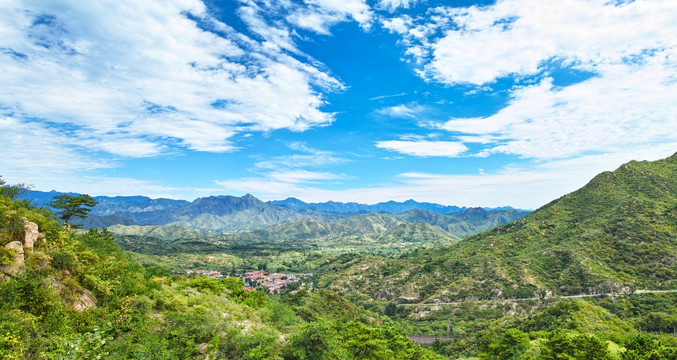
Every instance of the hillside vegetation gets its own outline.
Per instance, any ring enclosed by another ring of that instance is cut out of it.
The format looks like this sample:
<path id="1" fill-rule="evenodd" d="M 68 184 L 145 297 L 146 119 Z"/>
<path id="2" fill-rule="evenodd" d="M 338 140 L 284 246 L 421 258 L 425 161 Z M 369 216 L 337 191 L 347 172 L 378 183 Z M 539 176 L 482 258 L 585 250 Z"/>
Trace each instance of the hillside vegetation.
<path id="1" fill-rule="evenodd" d="M 529 297 L 604 292 L 629 292 L 635 289 L 653 289 L 674 288 L 677 271 L 677 154 L 655 162 L 631 162 L 623 165 L 615 171 L 599 174 L 581 189 L 552 202 L 519 220 L 467 238 L 442 250 L 419 251 L 398 259 L 371 257 L 356 259 L 349 262 L 327 264 L 333 271 L 327 273 L 323 279 L 327 287 L 369 298 L 385 288 L 399 301 L 408 302 Z"/>
<path id="2" fill-rule="evenodd" d="M 373 254 L 395 256 L 417 249 L 436 248 L 454 243 L 463 237 L 524 216 L 525 212 L 514 210 L 488 210 L 472 208 L 453 215 L 444 215 L 422 210 L 411 210 L 400 214 L 378 213 L 369 213 L 328 221 L 309 219 L 284 222 L 267 228 L 246 232 L 220 234 L 175 226 L 139 225 L 127 226 L 117 225 L 109 227 L 122 247 L 138 254 L 137 258 L 145 264 L 164 265 L 175 271 L 182 271 L 187 268 L 211 268 L 233 273 L 265 268 L 274 271 L 311 272 L 329 256 L 344 254 Z"/>
<path id="3" fill-rule="evenodd" d="M 677 288 L 674 281 L 677 268 L 677 154 L 669 158 L 653 162 L 630 162 L 613 171 L 600 174 L 581 189 L 552 202 L 524 218 L 467 238 L 442 249 L 415 251 L 397 258 L 373 256 L 355 257 L 338 256 L 324 265 L 321 285 L 335 290 L 372 310 L 390 314 L 408 333 L 451 337 L 446 341 L 436 342 L 432 349 L 453 359 L 677 359 L 677 339 L 673 335 L 677 328 L 677 293 L 647 294 L 639 290 Z M 569 300 L 556 296 L 615 292 L 622 295 Z M 534 297 L 542 300 L 507 301 Z"/>
<path id="4" fill-rule="evenodd" d="M 170 275 L 164 268 L 142 266 L 117 246 L 109 232 L 93 230 L 83 233 L 66 232 L 47 210 L 36 209 L 23 201 L 13 200 L 14 190 L 0 181 L 0 239 L 2 276 L 0 282 L 0 358 L 7 359 L 371 359 L 437 359 L 441 357 L 411 342 L 388 318 L 355 306 L 332 291 L 297 290 L 283 298 L 267 295 L 260 291 L 244 291 L 242 280 L 235 278 L 216 279 Z M 24 239 L 28 222 L 36 224 L 44 236 L 45 242 Z"/>

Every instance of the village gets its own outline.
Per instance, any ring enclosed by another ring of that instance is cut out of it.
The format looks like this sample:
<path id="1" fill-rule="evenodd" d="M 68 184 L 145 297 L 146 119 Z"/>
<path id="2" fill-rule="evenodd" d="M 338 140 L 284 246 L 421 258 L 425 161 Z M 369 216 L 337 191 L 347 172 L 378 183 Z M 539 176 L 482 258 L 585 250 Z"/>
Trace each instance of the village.
<path id="1" fill-rule="evenodd" d="M 312 273 L 298 274 L 271 273 L 260 271 L 252 271 L 235 277 L 241 278 L 244 282 L 244 290 L 254 290 L 260 286 L 266 289 L 267 292 L 274 293 L 278 293 L 283 289 L 292 284 L 298 284 L 302 286 L 306 286 L 311 289 L 313 288 L 313 283 L 298 283 L 314 275 Z M 229 276 L 216 270 L 185 270 L 185 274 L 194 274 L 211 278 L 225 278 Z"/>

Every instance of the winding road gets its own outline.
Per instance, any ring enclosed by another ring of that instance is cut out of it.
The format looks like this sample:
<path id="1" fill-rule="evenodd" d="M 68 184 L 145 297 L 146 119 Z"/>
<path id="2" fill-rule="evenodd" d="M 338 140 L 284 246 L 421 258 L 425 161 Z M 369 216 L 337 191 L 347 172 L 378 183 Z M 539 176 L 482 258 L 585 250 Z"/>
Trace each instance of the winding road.
<path id="1" fill-rule="evenodd" d="M 398 306 L 433 306 L 454 305 L 458 305 L 469 302 L 503 303 L 540 300 L 563 299 L 572 299 L 592 297 L 617 296 L 626 296 L 636 294 L 672 293 L 677 293 L 677 290 L 637 290 L 632 293 L 613 293 L 591 294 L 584 294 L 563 296 L 543 297 L 545 298 L 536 297 L 528 298 L 506 299 L 482 300 L 468 300 L 455 302 L 441 303 L 428 303 L 406 304 L 398 304 Z M 453 339 L 452 337 L 442 336 L 412 335 L 408 335 L 409 339 L 420 345 L 427 346 L 434 344 L 437 341 L 448 341 Z"/>
<path id="2" fill-rule="evenodd" d="M 560 296 L 544 297 L 519 298 L 511 299 L 497 299 L 475 300 L 466 300 L 454 302 L 438 303 L 426 303 L 404 304 L 398 304 L 398 306 L 432 306 L 455 305 L 459 305 L 464 303 L 473 302 L 505 303 L 527 301 L 561 299 L 571 299 L 592 297 L 621 296 L 626 296 L 636 294 L 668 293 L 677 293 L 677 290 L 637 290 L 632 293 L 606 293 L 584 294 Z"/>

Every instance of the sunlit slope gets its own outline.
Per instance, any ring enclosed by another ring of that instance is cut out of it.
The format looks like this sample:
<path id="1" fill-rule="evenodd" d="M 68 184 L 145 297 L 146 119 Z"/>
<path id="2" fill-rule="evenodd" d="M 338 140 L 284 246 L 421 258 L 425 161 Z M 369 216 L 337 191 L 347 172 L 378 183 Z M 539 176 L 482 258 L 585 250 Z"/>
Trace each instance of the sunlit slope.
<path id="1" fill-rule="evenodd" d="M 384 289 L 392 293 L 398 301 L 451 300 L 470 298 L 507 298 L 618 291 L 675 287 L 674 280 L 677 270 L 677 155 L 654 162 L 631 162 L 623 165 L 615 171 L 601 173 L 582 188 L 550 203 L 524 218 L 471 237 L 441 250 L 417 252 L 400 259 L 362 258 L 342 264 L 338 262 L 327 265 L 334 271 L 324 276 L 324 284 L 370 297 Z"/>

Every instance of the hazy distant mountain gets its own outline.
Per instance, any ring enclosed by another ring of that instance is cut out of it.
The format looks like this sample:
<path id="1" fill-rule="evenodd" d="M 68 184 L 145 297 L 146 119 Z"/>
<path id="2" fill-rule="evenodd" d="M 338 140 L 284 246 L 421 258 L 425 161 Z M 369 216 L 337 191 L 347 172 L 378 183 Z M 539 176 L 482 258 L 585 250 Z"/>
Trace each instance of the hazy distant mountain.
<path id="1" fill-rule="evenodd" d="M 268 227 L 247 232 L 223 233 L 205 232 L 175 225 L 164 225 L 130 226 L 116 225 L 108 228 L 115 234 L 119 244 L 125 249 L 146 254 L 162 255 L 201 252 L 217 252 L 240 251 L 244 248 L 276 244 L 281 244 L 306 249 L 321 249 L 333 254 L 342 253 L 397 254 L 416 249 L 432 248 L 452 244 L 467 236 L 523 216 L 527 213 L 511 210 L 499 210 L 487 211 L 479 209 L 485 215 L 464 220 L 470 212 L 477 212 L 477 209 L 469 209 L 461 213 L 450 215 L 438 214 L 423 210 L 411 210 L 402 214 L 374 213 L 361 214 L 328 221 L 306 218 L 295 221 L 287 221 Z M 251 208 L 220 217 L 209 214 L 201 214 L 192 221 L 201 221 L 206 217 L 213 217 L 211 225 L 230 218 L 229 222 L 221 226 L 252 226 L 255 222 L 251 217 Z M 248 224 L 235 223 L 232 216 L 239 216 L 246 213 Z M 442 226 L 449 228 L 454 232 L 447 232 Z M 193 224 L 205 228 L 206 224 Z"/>
<path id="2" fill-rule="evenodd" d="M 417 202 L 413 200 L 409 200 L 402 202 L 389 201 L 370 205 L 352 202 L 346 203 L 330 201 L 321 203 L 306 203 L 298 199 L 290 197 L 284 200 L 277 200 L 268 202 L 271 204 L 298 210 L 307 209 L 338 213 L 351 213 L 384 212 L 396 214 L 409 210 L 416 209 L 432 211 L 442 214 L 451 214 L 463 211 L 466 207 L 450 206 L 424 202 Z"/>
<path id="3" fill-rule="evenodd" d="M 176 225 L 188 228 L 219 232 L 229 232 L 259 229 L 287 221 L 294 221 L 306 218 L 312 218 L 325 220 L 340 217 L 336 214 L 326 213 L 310 210 L 299 211 L 263 202 L 250 194 L 241 197 L 227 196 L 214 196 L 199 198 L 192 202 L 183 200 L 161 199 L 153 199 L 143 196 L 122 196 L 116 197 L 98 196 L 94 198 L 100 203 L 93 208 L 89 218 L 75 222 L 84 223 L 84 228 L 99 227 L 105 227 L 117 224 L 128 225 Z M 53 191 L 49 192 L 29 191 L 26 198 L 40 205 L 45 205 L 51 201 L 53 197 L 64 193 Z M 79 195 L 70 192 L 69 195 Z"/>
<path id="4" fill-rule="evenodd" d="M 176 213 L 180 215 L 197 216 L 203 214 L 211 214 L 221 216 L 230 214 L 250 209 L 260 210 L 263 211 L 267 210 L 271 207 L 248 193 L 247 195 L 241 197 L 229 196 L 213 196 L 197 199 Z"/>
<path id="5" fill-rule="evenodd" d="M 242 197 L 228 196 L 209 196 L 192 201 L 165 199 L 153 199 L 143 196 L 120 196 L 116 197 L 100 196 L 94 197 L 99 203 L 92 211 L 89 217 L 81 221 L 85 228 L 98 227 L 105 227 L 117 224 L 128 225 L 175 225 L 183 227 L 218 232 L 228 232 L 247 231 L 266 228 L 281 223 L 302 221 L 330 221 L 362 214 L 378 213 L 402 215 L 408 217 L 405 221 L 388 217 L 397 223 L 429 223 L 455 233 L 469 234 L 477 232 L 477 229 L 466 224 L 454 225 L 460 221 L 439 216 L 458 214 L 464 214 L 468 221 L 470 216 L 487 216 L 486 210 L 478 208 L 466 213 L 470 209 L 453 206 L 447 206 L 410 200 L 403 202 L 392 201 L 371 205 L 352 203 L 329 202 L 310 204 L 294 198 L 289 198 L 285 200 L 264 202 L 249 194 Z M 346 220 L 352 223 L 343 225 L 336 224 L 328 225 L 331 229 L 326 232 L 333 234 L 364 233 L 379 231 L 391 228 L 375 221 L 378 215 Z M 492 213 L 494 217 L 504 216 L 505 222 L 498 219 L 479 219 L 481 223 L 497 225 L 513 220 L 517 216 L 524 216 L 519 211 L 509 208 L 500 213 Z M 49 192 L 29 191 L 26 197 L 39 205 L 45 205 L 51 201 L 53 197 L 62 193 L 54 191 Z M 342 226 L 347 229 L 338 230 Z M 298 235 L 297 231 L 290 232 Z M 370 232 L 369 227 L 374 227 Z"/>

